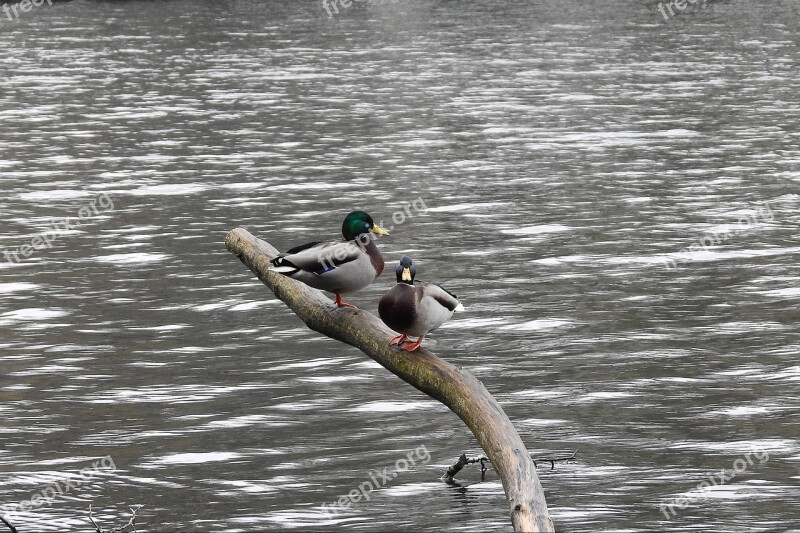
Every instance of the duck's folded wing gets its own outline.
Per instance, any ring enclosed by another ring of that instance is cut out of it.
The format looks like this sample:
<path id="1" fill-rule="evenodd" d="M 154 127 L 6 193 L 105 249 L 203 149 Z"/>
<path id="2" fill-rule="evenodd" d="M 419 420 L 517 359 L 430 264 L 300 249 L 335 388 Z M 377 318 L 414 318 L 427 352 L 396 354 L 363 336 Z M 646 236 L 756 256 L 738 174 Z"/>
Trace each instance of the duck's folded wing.
<path id="1" fill-rule="evenodd" d="M 332 242 L 325 243 L 321 242 L 316 242 L 296 247 L 281 255 L 272 261 L 276 269 L 290 269 L 299 270 L 320 275 L 333 270 L 358 258 L 361 251 L 359 247 L 351 242 L 342 242 L 338 243 Z"/>
<path id="2" fill-rule="evenodd" d="M 443 307 L 450 311 L 461 311 L 465 309 L 456 296 L 442 287 L 434 284 L 425 283 L 421 283 L 424 295 L 433 299 Z"/>

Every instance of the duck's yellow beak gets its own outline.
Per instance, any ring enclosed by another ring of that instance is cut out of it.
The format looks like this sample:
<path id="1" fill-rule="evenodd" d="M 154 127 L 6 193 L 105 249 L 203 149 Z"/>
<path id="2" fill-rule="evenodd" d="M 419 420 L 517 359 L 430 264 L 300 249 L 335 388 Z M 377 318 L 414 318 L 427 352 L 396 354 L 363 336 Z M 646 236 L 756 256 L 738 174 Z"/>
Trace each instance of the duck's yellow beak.
<path id="1" fill-rule="evenodd" d="M 401 281 L 412 281 L 410 270 L 408 267 L 404 267 L 403 270 L 401 279 L 403 280 Z"/>
<path id="2" fill-rule="evenodd" d="M 390 236 L 389 232 L 386 231 L 376 225 L 374 225 L 371 229 L 372 232 L 379 235 L 386 236 Z"/>

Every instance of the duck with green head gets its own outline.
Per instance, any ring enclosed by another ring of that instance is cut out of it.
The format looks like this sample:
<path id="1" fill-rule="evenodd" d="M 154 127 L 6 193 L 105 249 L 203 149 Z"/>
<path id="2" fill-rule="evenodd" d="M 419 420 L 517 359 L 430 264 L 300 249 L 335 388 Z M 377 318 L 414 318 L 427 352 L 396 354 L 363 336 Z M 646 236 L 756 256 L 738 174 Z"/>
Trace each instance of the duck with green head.
<path id="1" fill-rule="evenodd" d="M 341 295 L 355 292 L 371 284 L 382 273 L 384 266 L 384 260 L 370 233 L 389 236 L 387 232 L 376 225 L 370 215 L 362 211 L 354 211 L 347 215 L 342 226 L 343 242 L 311 242 L 291 249 L 281 254 L 271 261 L 271 270 L 303 282 L 312 287 L 332 293 L 336 298 L 335 304 L 340 307 L 356 307 L 343 301 Z"/>
<path id="2" fill-rule="evenodd" d="M 411 352 L 419 348 L 425 336 L 445 323 L 456 312 L 465 310 L 455 295 L 440 286 L 415 280 L 416 268 L 408 256 L 404 256 L 396 269 L 397 284 L 380 299 L 379 306 L 379 315 L 385 324 L 401 334 L 390 340 L 390 345 L 400 344 L 401 349 Z M 415 342 L 408 341 L 408 335 L 419 337 Z"/>

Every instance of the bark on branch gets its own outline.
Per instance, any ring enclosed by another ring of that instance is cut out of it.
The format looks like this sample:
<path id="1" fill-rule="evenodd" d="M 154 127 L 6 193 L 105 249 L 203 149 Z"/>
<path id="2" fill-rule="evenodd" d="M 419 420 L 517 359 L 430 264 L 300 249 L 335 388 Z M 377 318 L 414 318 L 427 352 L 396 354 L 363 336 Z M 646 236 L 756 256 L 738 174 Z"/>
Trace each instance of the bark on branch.
<path id="1" fill-rule="evenodd" d="M 491 461 L 503 484 L 511 512 L 511 521 L 516 532 L 555 531 L 549 515 L 543 491 L 537 476 L 533 461 L 517 432 L 502 409 L 479 380 L 470 373 L 443 360 L 422 347 L 411 354 L 388 345 L 388 340 L 395 335 L 376 316 L 360 309 L 338 308 L 318 290 L 269 270 L 269 261 L 279 253 L 275 248 L 240 227 L 231 231 L 226 238 L 226 246 L 311 329 L 357 348 L 391 372 L 424 393 L 441 402 L 462 419 L 472 432 Z"/>

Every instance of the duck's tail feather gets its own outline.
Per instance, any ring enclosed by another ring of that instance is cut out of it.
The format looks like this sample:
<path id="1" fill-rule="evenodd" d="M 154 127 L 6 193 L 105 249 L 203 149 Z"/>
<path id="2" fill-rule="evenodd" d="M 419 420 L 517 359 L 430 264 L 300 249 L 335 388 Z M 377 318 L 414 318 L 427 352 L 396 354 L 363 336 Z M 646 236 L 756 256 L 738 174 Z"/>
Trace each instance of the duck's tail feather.
<path id="1" fill-rule="evenodd" d="M 462 303 L 459 302 L 457 306 L 455 307 L 454 312 L 462 312 L 466 310 Z"/>
<path id="2" fill-rule="evenodd" d="M 269 270 L 288 276 L 292 276 L 301 270 L 284 256 L 279 256 L 271 261 L 271 266 Z"/>

